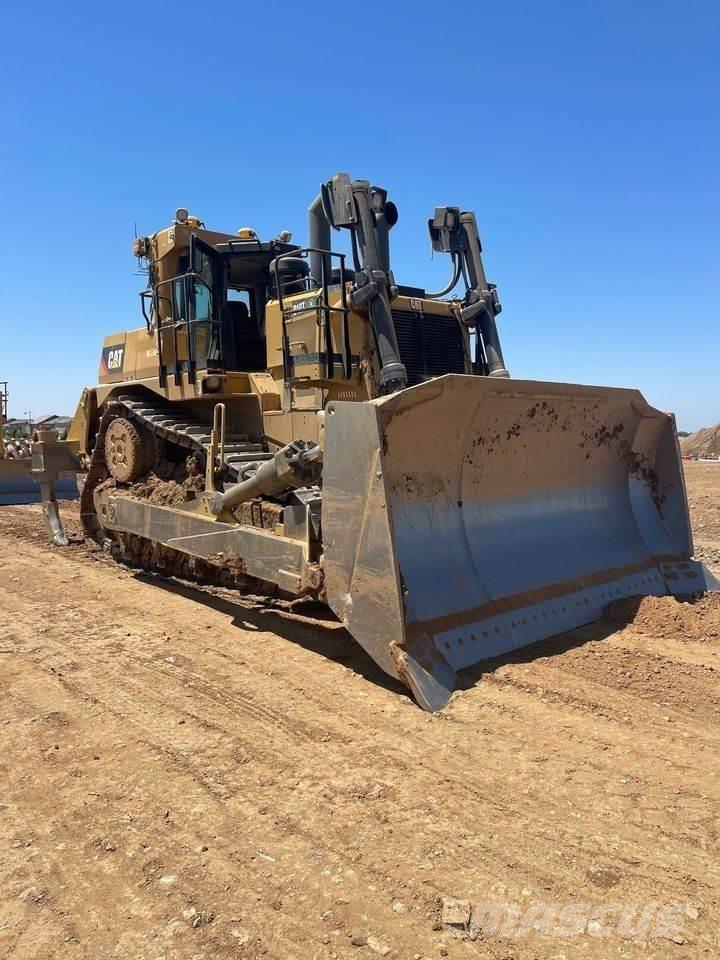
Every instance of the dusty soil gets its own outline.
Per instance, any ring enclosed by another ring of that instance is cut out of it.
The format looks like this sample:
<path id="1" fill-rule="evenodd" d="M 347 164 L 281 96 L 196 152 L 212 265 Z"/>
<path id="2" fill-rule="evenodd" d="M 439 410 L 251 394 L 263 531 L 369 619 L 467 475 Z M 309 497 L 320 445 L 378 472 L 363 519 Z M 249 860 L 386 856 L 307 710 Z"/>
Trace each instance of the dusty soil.
<path id="1" fill-rule="evenodd" d="M 720 462 L 684 461 L 687 494 L 693 528 L 696 555 L 709 564 L 720 568 Z"/>
<path id="2" fill-rule="evenodd" d="M 65 551 L 47 546 L 38 507 L 0 509 L 0 882 L 0 958 L 358 958 L 603 958 L 715 958 L 719 952 L 720 599 L 716 596 L 685 605 L 664 597 L 616 607 L 607 620 L 470 671 L 445 712 L 425 715 L 371 663 L 340 627 L 218 589 L 192 587 L 119 568 L 79 542 L 76 509 L 64 510 L 76 543 Z M 711 551 L 720 547 L 720 467 L 689 462 L 686 476 L 701 547 Z"/>

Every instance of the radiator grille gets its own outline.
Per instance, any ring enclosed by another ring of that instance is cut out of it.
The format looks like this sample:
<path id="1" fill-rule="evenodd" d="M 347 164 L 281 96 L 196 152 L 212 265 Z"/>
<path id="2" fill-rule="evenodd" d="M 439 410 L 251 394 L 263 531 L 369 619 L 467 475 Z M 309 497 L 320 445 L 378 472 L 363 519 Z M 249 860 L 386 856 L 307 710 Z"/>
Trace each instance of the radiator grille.
<path id="1" fill-rule="evenodd" d="M 415 385 L 433 377 L 449 373 L 465 373 L 465 357 L 462 332 L 458 320 L 450 314 L 427 314 L 393 308 L 392 312 L 401 360 L 406 367 L 409 385 Z"/>

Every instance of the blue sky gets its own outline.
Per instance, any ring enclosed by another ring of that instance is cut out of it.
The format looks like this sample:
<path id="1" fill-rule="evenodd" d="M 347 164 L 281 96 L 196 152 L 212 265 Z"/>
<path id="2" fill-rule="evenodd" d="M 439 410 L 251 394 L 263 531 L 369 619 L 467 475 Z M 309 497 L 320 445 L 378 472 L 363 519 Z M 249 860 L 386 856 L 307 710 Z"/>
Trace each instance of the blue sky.
<path id="1" fill-rule="evenodd" d="M 0 238 L 5 292 L 0 302 L 0 378 L 12 381 L 11 413 L 73 412 L 82 387 L 95 382 L 103 335 L 141 324 L 137 295 L 142 283 L 130 250 L 135 222 L 141 235 L 168 225 L 176 206 L 187 206 L 214 228 L 232 230 L 247 224 L 266 237 L 286 228 L 305 241 L 305 210 L 321 182 L 340 169 L 388 187 L 401 218 L 393 233 L 393 264 L 399 281 L 438 288 L 446 278 L 447 262 L 430 259 L 425 222 L 437 203 L 475 209 L 485 248 L 486 268 L 504 303 L 500 329 L 513 376 L 639 387 L 653 405 L 677 411 L 680 428 L 691 429 L 720 420 L 719 152 L 720 6 L 714 2 L 561 2 L 328 4 L 262 2 L 108 4 L 67 2 L 5 3 L 0 6 L 3 43 L 0 158 L 3 228 Z"/>

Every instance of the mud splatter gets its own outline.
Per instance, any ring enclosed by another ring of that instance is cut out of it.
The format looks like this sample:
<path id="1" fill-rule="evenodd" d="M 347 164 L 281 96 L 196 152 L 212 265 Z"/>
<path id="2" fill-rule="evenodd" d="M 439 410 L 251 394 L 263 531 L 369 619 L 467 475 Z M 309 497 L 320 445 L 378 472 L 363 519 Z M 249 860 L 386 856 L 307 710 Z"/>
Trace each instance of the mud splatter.
<path id="1" fill-rule="evenodd" d="M 669 485 L 661 480 L 657 473 L 645 456 L 627 448 L 624 452 L 624 460 L 630 475 L 644 483 L 647 487 L 658 512 L 662 515 L 662 508 L 667 499 Z"/>
<path id="2" fill-rule="evenodd" d="M 604 424 L 596 430 L 593 435 L 594 442 L 599 446 L 608 446 L 613 444 L 620 436 L 624 432 L 625 426 L 623 422 L 619 422 L 609 430 Z"/>
<path id="3" fill-rule="evenodd" d="M 442 482 L 439 477 L 429 474 L 421 476 L 413 473 L 404 473 L 398 480 L 393 483 L 393 492 L 407 498 L 422 500 L 432 500 L 443 496 L 445 492 Z"/>
<path id="4" fill-rule="evenodd" d="M 624 422 L 620 421 L 610 428 L 604 423 L 591 432 L 587 430 L 582 431 L 579 442 L 579 448 L 584 449 L 590 448 L 593 449 L 604 447 L 612 447 L 616 445 L 624 431 L 625 427 Z"/>

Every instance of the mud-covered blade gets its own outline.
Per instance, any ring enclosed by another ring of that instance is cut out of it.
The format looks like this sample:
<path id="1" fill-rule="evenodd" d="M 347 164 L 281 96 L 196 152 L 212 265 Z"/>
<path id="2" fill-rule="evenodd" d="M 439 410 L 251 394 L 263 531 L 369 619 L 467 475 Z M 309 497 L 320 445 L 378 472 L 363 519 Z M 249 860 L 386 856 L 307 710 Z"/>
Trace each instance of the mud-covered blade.
<path id="1" fill-rule="evenodd" d="M 327 409 L 323 487 L 323 543 L 328 602 L 355 638 L 387 673 L 404 680 L 422 706 L 433 711 L 445 705 L 454 688 L 458 669 L 532 643 L 599 617 L 610 601 L 632 595 L 692 592 L 713 586 L 705 568 L 691 560 L 693 550 L 682 471 L 673 418 L 648 406 L 639 391 L 449 375 L 370 403 L 334 402 Z"/>

